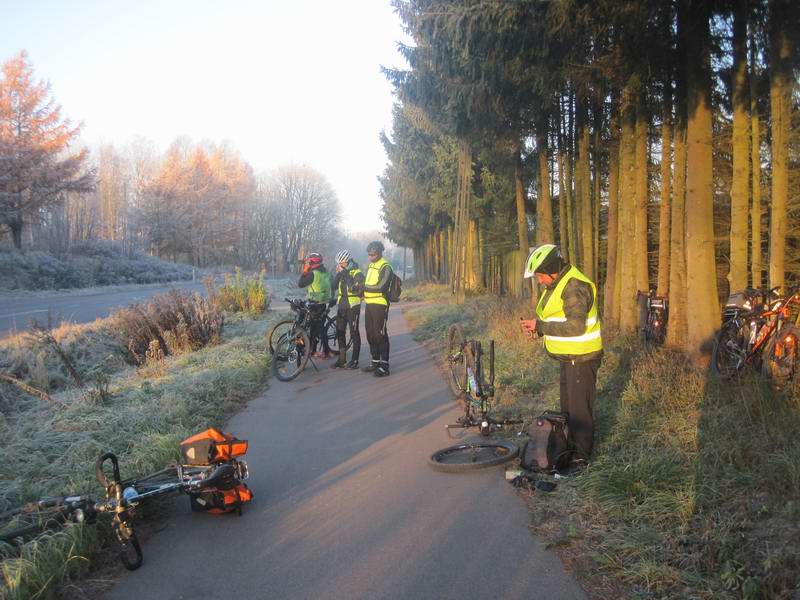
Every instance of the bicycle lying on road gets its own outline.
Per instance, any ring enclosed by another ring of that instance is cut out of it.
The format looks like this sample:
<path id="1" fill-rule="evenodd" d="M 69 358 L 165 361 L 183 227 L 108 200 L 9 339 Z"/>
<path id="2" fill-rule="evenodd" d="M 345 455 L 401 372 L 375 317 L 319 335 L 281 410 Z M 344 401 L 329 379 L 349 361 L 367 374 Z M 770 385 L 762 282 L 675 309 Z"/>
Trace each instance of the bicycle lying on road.
<path id="1" fill-rule="evenodd" d="M 445 425 L 449 435 L 452 429 L 477 428 L 481 436 L 486 437 L 497 431 L 508 430 L 517 425 L 522 426 L 522 418 L 495 418 L 495 395 L 494 342 L 490 341 L 489 362 L 489 380 L 485 378 L 482 346 L 476 339 L 467 342 L 460 327 L 453 324 L 448 333 L 448 351 L 447 360 L 451 385 L 464 412 L 455 423 Z M 436 470 L 451 472 L 459 472 L 499 465 L 512 460 L 518 453 L 517 445 L 509 442 L 480 441 L 465 443 L 439 450 L 430 457 L 429 465 Z"/>
<path id="2" fill-rule="evenodd" d="M 786 297 L 777 295 L 778 288 L 749 289 L 730 295 L 723 313 L 723 324 L 715 339 L 712 355 L 712 369 L 721 380 L 733 380 L 747 365 L 758 369 L 771 380 L 773 387 L 780 389 L 789 383 L 798 373 L 798 342 L 800 338 L 800 285 L 789 287 Z"/>
<path id="3" fill-rule="evenodd" d="M 328 340 L 329 348 L 336 354 L 339 350 L 336 329 L 335 318 L 327 314 L 327 305 L 310 302 L 306 300 L 285 298 L 294 314 L 294 318 L 282 320 L 273 327 L 268 335 L 268 349 L 272 356 L 272 370 L 277 379 L 286 382 L 293 380 L 303 371 L 311 357 L 312 350 L 311 331 L 313 319 L 324 318 L 324 333 Z M 346 331 L 346 350 L 353 344 L 349 331 Z"/>
<path id="4" fill-rule="evenodd" d="M 86 494 L 43 498 L 0 514 L 0 541 L 13 547 L 19 547 L 32 537 L 44 531 L 74 524 L 94 524 L 100 514 L 112 514 L 111 526 L 119 546 L 118 555 L 123 565 L 130 571 L 141 567 L 143 556 L 134 526 L 137 510 L 146 500 L 178 493 L 188 494 L 192 511 L 229 512 L 235 510 L 241 514 L 241 505 L 252 500 L 252 494 L 243 482 L 249 475 L 246 462 L 239 457 L 246 452 L 247 442 L 213 429 L 182 441 L 182 450 L 197 448 L 201 450 L 194 456 L 184 455 L 184 461 L 190 463 L 171 465 L 156 473 L 138 478 L 121 479 L 118 458 L 111 452 L 102 454 L 95 462 L 95 474 L 98 482 L 105 491 L 105 500 L 96 500 Z M 106 473 L 106 463 L 111 464 L 111 479 Z"/>

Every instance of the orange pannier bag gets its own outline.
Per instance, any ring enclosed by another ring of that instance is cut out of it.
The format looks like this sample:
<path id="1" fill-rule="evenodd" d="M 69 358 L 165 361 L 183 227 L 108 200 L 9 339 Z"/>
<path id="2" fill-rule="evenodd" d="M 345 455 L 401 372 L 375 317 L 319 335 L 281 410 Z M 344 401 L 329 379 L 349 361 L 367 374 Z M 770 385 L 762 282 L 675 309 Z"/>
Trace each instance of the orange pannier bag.
<path id="1" fill-rule="evenodd" d="M 243 504 L 252 501 L 253 497 L 252 492 L 245 483 L 241 482 L 231 489 L 206 491 L 194 494 L 190 494 L 190 503 L 192 512 L 207 512 L 213 514 L 222 514 L 237 510 L 241 513 L 241 508 Z"/>
<path id="2" fill-rule="evenodd" d="M 248 441 L 238 439 L 234 436 L 220 431 L 214 427 L 183 440 L 180 444 L 181 453 L 183 464 L 192 465 L 207 465 L 226 462 L 232 459 L 246 454 L 248 447 Z"/>

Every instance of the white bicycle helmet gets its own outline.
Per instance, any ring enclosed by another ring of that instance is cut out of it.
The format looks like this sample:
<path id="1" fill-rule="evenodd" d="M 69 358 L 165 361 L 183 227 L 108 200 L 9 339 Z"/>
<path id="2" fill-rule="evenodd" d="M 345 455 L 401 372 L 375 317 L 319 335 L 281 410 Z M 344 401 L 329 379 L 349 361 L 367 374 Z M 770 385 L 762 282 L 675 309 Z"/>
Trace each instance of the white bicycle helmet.
<path id="1" fill-rule="evenodd" d="M 348 262 L 353 258 L 350 252 L 346 250 L 342 250 L 335 256 L 336 263 Z"/>

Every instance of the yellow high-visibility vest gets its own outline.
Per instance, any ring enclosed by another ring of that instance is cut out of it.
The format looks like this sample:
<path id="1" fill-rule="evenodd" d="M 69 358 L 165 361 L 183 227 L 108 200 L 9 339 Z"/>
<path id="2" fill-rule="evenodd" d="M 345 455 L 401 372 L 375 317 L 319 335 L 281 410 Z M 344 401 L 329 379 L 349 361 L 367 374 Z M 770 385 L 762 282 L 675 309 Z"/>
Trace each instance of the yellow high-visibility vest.
<path id="1" fill-rule="evenodd" d="M 348 289 L 347 297 L 348 301 L 348 305 L 352 307 L 361 304 L 361 297 L 357 294 L 353 293 L 352 289 Z M 341 279 L 338 291 L 338 303 L 342 303 L 342 285 L 345 283 Z M 354 278 L 357 273 L 360 273 L 360 269 L 356 268 L 348 270 L 349 275 Z"/>
<path id="2" fill-rule="evenodd" d="M 543 294 L 538 303 L 536 310 L 538 320 L 545 323 L 552 322 L 566 322 L 562 294 L 570 280 L 575 279 L 588 283 L 591 287 L 593 298 L 592 305 L 587 316 L 585 329 L 582 334 L 575 336 L 558 336 L 544 335 L 545 348 L 552 355 L 583 355 L 593 353 L 602 350 L 601 325 L 598 315 L 596 285 L 573 265 L 561 278 L 550 296 Z M 542 302 L 547 296 L 547 303 Z"/>
<path id="3" fill-rule="evenodd" d="M 307 289 L 307 299 L 314 302 L 327 303 L 331 297 L 331 282 L 329 273 L 320 271 L 316 269 L 312 271 L 313 273 L 313 280 Z"/>
<path id="4" fill-rule="evenodd" d="M 380 271 L 384 265 L 389 265 L 388 261 L 382 257 L 379 260 L 369 263 L 365 279 L 365 286 L 376 285 L 380 280 Z M 375 304 L 388 305 L 388 301 L 382 292 L 372 292 L 364 291 L 364 299 L 367 304 Z"/>

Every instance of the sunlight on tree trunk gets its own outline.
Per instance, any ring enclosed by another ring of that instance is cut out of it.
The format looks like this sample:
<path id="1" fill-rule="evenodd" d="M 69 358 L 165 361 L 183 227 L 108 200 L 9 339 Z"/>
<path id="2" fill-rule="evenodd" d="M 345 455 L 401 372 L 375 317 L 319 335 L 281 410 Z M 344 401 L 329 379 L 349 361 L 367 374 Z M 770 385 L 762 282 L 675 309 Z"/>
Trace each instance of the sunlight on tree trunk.
<path id="1" fill-rule="evenodd" d="M 747 77 L 747 0 L 738 0 L 734 5 L 733 55 L 733 90 L 732 94 L 733 110 L 733 170 L 731 190 L 730 267 L 728 278 L 730 291 L 733 292 L 747 288 L 748 274 L 748 231 L 750 174 L 749 169 L 750 158 L 749 103 L 749 93 Z"/>

